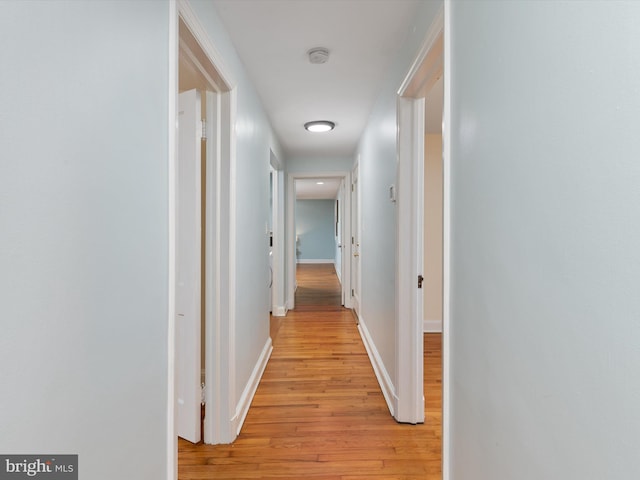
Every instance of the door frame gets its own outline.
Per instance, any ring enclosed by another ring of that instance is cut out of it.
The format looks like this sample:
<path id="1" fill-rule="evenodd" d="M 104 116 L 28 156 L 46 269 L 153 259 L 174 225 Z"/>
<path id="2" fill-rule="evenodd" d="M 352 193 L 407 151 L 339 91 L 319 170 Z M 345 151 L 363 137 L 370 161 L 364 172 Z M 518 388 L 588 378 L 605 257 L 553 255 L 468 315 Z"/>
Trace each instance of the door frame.
<path id="1" fill-rule="evenodd" d="M 295 309 L 296 272 L 296 251 L 295 206 L 296 199 L 295 190 L 295 183 L 297 179 L 320 178 L 341 178 L 345 185 L 351 185 L 351 173 L 346 171 L 320 172 L 289 173 L 287 177 L 287 197 L 286 208 L 287 230 L 286 253 L 286 282 L 287 288 L 286 305 L 287 309 Z M 343 189 L 342 199 L 340 197 L 341 210 L 343 214 L 341 243 L 343 247 L 341 266 L 342 288 L 345 308 L 351 308 L 351 282 L 350 278 L 351 270 L 350 262 L 344 262 L 345 249 L 351 257 L 351 243 L 344 240 L 351 238 L 351 202 L 350 195 Z M 343 248 L 347 243 L 350 248 Z"/>
<path id="2" fill-rule="evenodd" d="M 176 270 L 176 226 L 177 160 L 178 66 L 181 55 L 187 55 L 190 61 L 208 81 L 210 90 L 206 91 L 207 131 L 208 142 L 206 155 L 205 206 L 207 213 L 205 224 L 205 249 L 207 253 L 205 260 L 205 363 L 212 368 L 205 368 L 205 395 L 207 402 L 204 430 L 205 443 L 230 443 L 238 435 L 235 417 L 235 246 L 236 229 L 235 208 L 236 189 L 235 180 L 235 126 L 237 94 L 236 83 L 187 0 L 169 0 L 168 141 L 169 150 L 168 167 L 168 248 L 169 266 L 168 297 L 167 373 L 168 379 L 167 406 L 167 479 L 177 479 L 177 443 L 175 406 L 176 398 L 175 346 L 176 332 L 175 318 Z"/>
<path id="3" fill-rule="evenodd" d="M 396 294 L 396 350 L 397 408 L 394 416 L 399 422 L 424 423 L 423 356 L 423 291 L 418 286 L 418 276 L 423 274 L 424 174 L 424 120 L 425 96 L 439 76 L 443 74 L 444 8 L 441 8 L 428 31 L 419 52 L 397 92 L 398 123 L 397 222 L 397 246 L 396 259 L 397 271 Z M 448 262 L 448 235 L 443 242 L 443 298 L 448 298 L 449 279 Z M 449 219 L 449 203 L 445 201 L 443 214 L 444 228 L 446 232 Z M 445 199 L 449 191 L 448 177 L 444 180 Z M 443 299 L 443 317 L 447 316 L 446 303 Z"/>

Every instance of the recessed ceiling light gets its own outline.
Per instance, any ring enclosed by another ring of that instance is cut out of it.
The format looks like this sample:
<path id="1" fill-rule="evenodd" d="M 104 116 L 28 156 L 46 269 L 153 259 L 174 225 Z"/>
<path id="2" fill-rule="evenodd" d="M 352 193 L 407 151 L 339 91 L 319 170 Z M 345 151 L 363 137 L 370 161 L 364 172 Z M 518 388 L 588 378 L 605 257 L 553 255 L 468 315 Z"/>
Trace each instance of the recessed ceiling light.
<path id="1" fill-rule="evenodd" d="M 324 185 L 324 182 L 320 181 L 316 182 L 317 185 Z"/>
<path id="2" fill-rule="evenodd" d="M 305 129 L 311 132 L 317 133 L 322 132 L 327 132 L 333 130 L 335 127 L 335 123 L 330 121 L 322 120 L 324 121 L 313 121 L 305 123 L 304 126 Z"/>

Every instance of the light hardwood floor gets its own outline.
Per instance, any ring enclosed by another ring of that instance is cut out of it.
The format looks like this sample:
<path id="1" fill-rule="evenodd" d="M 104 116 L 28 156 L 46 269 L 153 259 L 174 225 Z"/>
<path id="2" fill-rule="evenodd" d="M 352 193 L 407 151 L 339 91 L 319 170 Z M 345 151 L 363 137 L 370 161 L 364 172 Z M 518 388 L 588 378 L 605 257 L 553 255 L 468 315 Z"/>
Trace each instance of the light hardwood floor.
<path id="1" fill-rule="evenodd" d="M 390 415 L 350 311 L 340 307 L 339 283 L 326 265 L 304 265 L 299 269 L 297 301 L 300 307 L 283 318 L 273 318 L 271 327 L 274 349 L 239 437 L 232 445 L 193 445 L 183 440 L 179 440 L 179 479 L 310 479 L 319 480 L 412 479 L 441 480 L 441 339 L 439 334 L 425 334 L 425 380 L 426 422 L 421 425 L 404 425 L 396 423 Z M 311 290 L 321 291 L 315 300 Z"/>

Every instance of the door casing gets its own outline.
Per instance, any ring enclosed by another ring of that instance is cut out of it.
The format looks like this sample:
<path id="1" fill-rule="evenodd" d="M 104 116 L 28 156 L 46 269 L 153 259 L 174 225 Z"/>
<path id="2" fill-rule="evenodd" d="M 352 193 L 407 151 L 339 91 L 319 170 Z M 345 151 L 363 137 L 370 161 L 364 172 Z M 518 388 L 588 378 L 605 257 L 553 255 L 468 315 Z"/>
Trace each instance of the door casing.
<path id="1" fill-rule="evenodd" d="M 169 5 L 168 139 L 169 147 L 168 172 L 169 191 L 168 214 L 168 253 L 169 257 L 167 363 L 168 386 L 167 395 L 167 480 L 177 479 L 177 463 L 175 351 L 176 240 L 177 142 L 178 64 L 183 55 L 207 80 L 208 85 L 205 97 L 207 117 L 206 189 L 205 208 L 208 213 L 205 223 L 205 248 L 207 252 L 205 264 L 205 344 L 206 382 L 205 395 L 207 404 L 204 428 L 205 443 L 230 443 L 238 434 L 238 420 L 235 416 L 235 239 L 236 235 L 235 206 L 235 144 L 236 84 L 191 7 L 186 0 L 170 0 Z"/>
<path id="2" fill-rule="evenodd" d="M 423 238 L 424 212 L 424 131 L 425 95 L 443 73 L 444 37 L 444 9 L 441 8 L 428 31 L 420 50 L 397 92 L 398 124 L 398 151 L 397 196 L 398 209 L 396 266 L 397 270 L 396 295 L 396 349 L 397 407 L 394 412 L 397 421 L 409 423 L 420 423 L 424 421 L 423 356 L 423 298 L 422 289 L 418 287 L 418 277 L 423 274 L 424 243 Z M 448 237 L 443 240 L 443 263 L 448 265 Z M 448 270 L 444 267 L 443 291 L 448 293 Z M 448 217 L 448 203 L 444 202 L 444 229 L 446 230 Z M 448 184 L 445 178 L 445 198 L 448 193 Z M 447 308 L 444 300 L 443 309 Z"/>
<path id="3" fill-rule="evenodd" d="M 444 0 L 444 4 L 436 16 L 426 35 L 421 48 L 398 91 L 398 132 L 399 160 L 408 171 L 418 175 L 424 164 L 424 149 L 419 138 L 424 139 L 424 109 L 421 103 L 438 75 L 444 74 L 444 98 L 442 139 L 443 149 L 443 328 L 442 346 L 443 350 L 442 432 L 442 464 L 443 480 L 450 480 L 450 366 L 451 362 L 450 343 L 450 235 L 451 213 L 450 194 L 451 176 L 450 153 L 450 122 L 451 102 L 450 69 L 451 51 L 449 15 L 450 1 Z M 410 252 L 410 263 L 398 263 L 398 278 L 405 278 L 406 289 L 398 283 L 396 320 L 397 330 L 397 364 L 404 390 L 410 397 L 402 406 L 408 418 L 418 416 L 418 405 L 425 405 L 419 397 L 422 390 L 423 379 L 416 366 L 423 366 L 422 319 L 417 317 L 417 302 L 421 300 L 410 284 L 416 280 L 415 276 L 420 254 L 413 248 Z M 407 194 L 410 207 L 408 214 L 398 223 L 398 241 L 406 237 L 413 246 L 420 245 L 422 233 L 419 229 L 412 228 L 411 223 L 423 222 L 423 176 L 417 184 L 411 182 L 407 175 L 398 183 L 398 195 Z M 410 336 L 419 334 L 420 343 L 412 340 Z M 415 315 L 402 316 L 406 311 Z"/>
<path id="4" fill-rule="evenodd" d="M 293 309 L 295 305 L 296 271 L 296 241 L 295 218 L 295 203 L 296 199 L 295 184 L 296 179 L 315 178 L 341 178 L 346 186 L 351 184 L 351 173 L 344 171 L 336 172 L 319 172 L 289 173 L 287 179 L 287 191 L 286 214 L 287 224 L 286 261 L 286 280 L 287 290 L 286 305 L 287 309 Z M 351 233 L 351 206 L 350 195 L 343 189 L 343 198 L 340 199 L 342 204 L 341 210 L 344 214 L 342 224 L 342 236 L 341 243 L 343 247 L 342 256 L 343 260 L 346 256 L 351 257 L 350 241 Z M 351 262 L 341 261 L 342 274 L 341 274 L 345 308 L 351 308 Z"/>

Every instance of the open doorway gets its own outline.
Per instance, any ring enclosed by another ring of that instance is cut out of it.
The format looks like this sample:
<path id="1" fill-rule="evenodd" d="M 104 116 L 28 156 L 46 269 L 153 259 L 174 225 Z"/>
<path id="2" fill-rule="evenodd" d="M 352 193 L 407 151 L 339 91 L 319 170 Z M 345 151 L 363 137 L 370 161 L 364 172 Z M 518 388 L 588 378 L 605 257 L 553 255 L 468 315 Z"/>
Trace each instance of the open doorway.
<path id="1" fill-rule="evenodd" d="M 424 264 L 423 272 L 424 280 L 423 284 L 424 296 L 423 316 L 425 333 L 442 333 L 443 303 L 443 168 L 442 143 L 442 119 L 444 92 L 444 79 L 441 74 L 425 96 L 425 129 L 424 152 Z"/>
<path id="2" fill-rule="evenodd" d="M 234 317 L 234 281 L 233 277 L 235 225 L 233 201 L 235 197 L 234 149 L 235 83 L 223 67 L 203 28 L 187 2 L 177 2 L 174 20 L 175 28 L 172 34 L 174 51 L 170 51 L 177 78 L 173 85 L 176 130 L 169 135 L 176 148 L 170 168 L 170 248 L 173 274 L 169 287 L 170 304 L 169 345 L 169 402 L 167 419 L 171 440 L 168 445 L 169 471 L 176 471 L 178 435 L 191 442 L 224 443 L 232 441 L 237 434 L 237 421 L 234 417 L 234 389 L 229 387 L 235 376 L 233 358 Z M 185 290 L 186 276 L 181 271 L 185 257 L 189 257 L 188 275 L 191 285 Z M 180 151 L 188 143 L 195 147 L 188 153 Z M 188 316 L 181 303 L 189 305 Z M 202 402 L 205 406 L 202 419 Z"/>
<path id="3" fill-rule="evenodd" d="M 425 327 L 437 335 L 442 328 L 446 294 L 446 280 L 443 268 L 446 260 L 444 233 L 447 215 L 444 202 L 444 169 L 442 143 L 444 52 L 444 12 L 442 8 L 427 34 L 421 49 L 398 91 L 398 162 L 397 187 L 398 217 L 397 238 L 398 244 L 397 265 L 396 350 L 397 354 L 398 404 L 396 419 L 401 422 L 420 423 L 425 421 L 425 399 L 423 370 L 424 338 Z"/>
<path id="4" fill-rule="evenodd" d="M 292 310 L 296 305 L 296 296 L 298 285 L 297 272 L 303 269 L 307 279 L 312 272 L 318 270 L 318 275 L 333 276 L 338 287 L 337 293 L 331 294 L 331 301 L 339 306 L 351 307 L 350 284 L 350 266 L 348 260 L 350 253 L 348 241 L 350 234 L 349 216 L 350 200 L 347 191 L 350 184 L 350 176 L 348 172 L 325 173 L 290 174 L 288 187 L 287 218 L 287 305 Z M 308 299 L 309 295 L 302 296 Z"/>
<path id="5" fill-rule="evenodd" d="M 340 214 L 341 200 L 344 194 L 343 178 L 335 177 L 299 178 L 295 182 L 296 274 L 295 305 L 297 309 L 313 306 L 332 307 L 340 308 L 344 304 L 341 285 L 342 265 L 342 215 Z"/>

